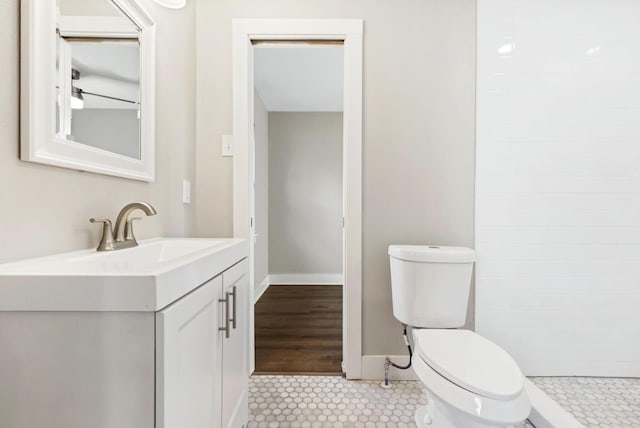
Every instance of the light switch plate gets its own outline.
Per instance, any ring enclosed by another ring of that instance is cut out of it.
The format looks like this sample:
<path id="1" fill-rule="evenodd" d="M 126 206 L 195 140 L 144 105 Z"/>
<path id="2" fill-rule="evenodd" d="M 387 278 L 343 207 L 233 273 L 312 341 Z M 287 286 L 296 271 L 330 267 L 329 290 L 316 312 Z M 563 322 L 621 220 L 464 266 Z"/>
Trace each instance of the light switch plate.
<path id="1" fill-rule="evenodd" d="M 233 136 L 231 135 L 222 135 L 221 143 L 222 147 L 222 156 L 226 157 L 233 156 Z"/>
<path id="2" fill-rule="evenodd" d="M 182 202 L 185 204 L 190 204 L 191 194 L 191 184 L 189 180 L 184 179 L 183 182 L 183 191 Z"/>

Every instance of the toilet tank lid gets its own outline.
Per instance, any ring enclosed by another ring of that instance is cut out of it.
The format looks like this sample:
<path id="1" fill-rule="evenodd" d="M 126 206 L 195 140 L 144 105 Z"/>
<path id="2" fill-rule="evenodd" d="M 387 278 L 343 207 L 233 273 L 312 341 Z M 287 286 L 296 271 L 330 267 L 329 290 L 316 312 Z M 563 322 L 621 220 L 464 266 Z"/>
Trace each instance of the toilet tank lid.
<path id="1" fill-rule="evenodd" d="M 388 249 L 388 254 L 392 257 L 399 259 L 410 261 L 449 263 L 469 263 L 475 261 L 475 250 L 464 247 L 428 245 L 390 245 Z"/>

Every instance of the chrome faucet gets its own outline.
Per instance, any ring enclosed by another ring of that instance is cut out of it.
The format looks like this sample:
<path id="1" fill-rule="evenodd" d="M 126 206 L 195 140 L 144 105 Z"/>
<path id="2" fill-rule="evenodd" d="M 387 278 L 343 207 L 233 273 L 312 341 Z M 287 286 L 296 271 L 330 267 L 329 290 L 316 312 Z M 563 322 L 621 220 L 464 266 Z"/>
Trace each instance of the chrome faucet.
<path id="1" fill-rule="evenodd" d="M 142 210 L 147 216 L 158 214 L 153 206 L 145 202 L 136 202 L 128 204 L 122 208 L 117 217 L 114 231 L 110 219 L 100 219 L 92 218 L 88 221 L 92 223 L 103 223 L 103 228 L 102 237 L 96 251 L 111 251 L 133 247 L 138 245 L 137 241 L 133 233 L 133 221 L 142 219 L 139 217 L 130 217 L 131 213 L 138 209 Z"/>

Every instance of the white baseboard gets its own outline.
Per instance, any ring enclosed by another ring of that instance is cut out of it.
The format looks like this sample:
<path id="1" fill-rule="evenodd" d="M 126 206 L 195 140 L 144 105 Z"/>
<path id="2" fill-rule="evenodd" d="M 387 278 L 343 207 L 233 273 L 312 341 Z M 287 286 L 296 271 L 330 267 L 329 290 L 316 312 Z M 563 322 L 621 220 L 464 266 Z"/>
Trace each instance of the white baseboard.
<path id="1" fill-rule="evenodd" d="M 343 285 L 343 275 L 339 273 L 337 274 L 269 274 L 270 284 L 287 285 L 334 285 L 332 284 Z"/>
<path id="2" fill-rule="evenodd" d="M 362 358 L 362 380 L 384 380 L 384 364 L 386 355 L 364 355 Z M 389 380 L 419 380 L 412 367 L 406 370 L 401 370 L 394 367 L 390 367 L 389 374 Z M 398 355 L 390 355 L 389 357 L 395 364 L 405 365 L 408 363 L 409 359 L 408 355 L 396 356 Z"/>
<path id="3" fill-rule="evenodd" d="M 253 303 L 255 304 L 260 298 L 268 288 L 271 283 L 270 281 L 270 277 L 268 274 L 263 281 L 258 285 L 254 291 L 254 299 Z"/>
<path id="4" fill-rule="evenodd" d="M 585 428 L 570 413 L 565 410 L 556 402 L 547 395 L 532 382 L 528 379 L 525 379 L 525 388 L 531 402 L 532 409 L 528 419 L 538 428 Z"/>

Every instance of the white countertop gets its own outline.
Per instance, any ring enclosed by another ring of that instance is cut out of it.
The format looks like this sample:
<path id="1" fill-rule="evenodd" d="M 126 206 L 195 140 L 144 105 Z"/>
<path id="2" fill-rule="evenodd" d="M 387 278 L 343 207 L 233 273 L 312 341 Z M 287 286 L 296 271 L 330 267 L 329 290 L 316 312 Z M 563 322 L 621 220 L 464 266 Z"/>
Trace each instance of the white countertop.
<path id="1" fill-rule="evenodd" d="M 29 259 L 0 265 L 0 311 L 157 311 L 173 302 L 231 266 L 248 256 L 248 242 L 242 239 L 174 238 L 155 238 L 139 242 L 139 247 L 107 252 L 85 250 Z"/>

